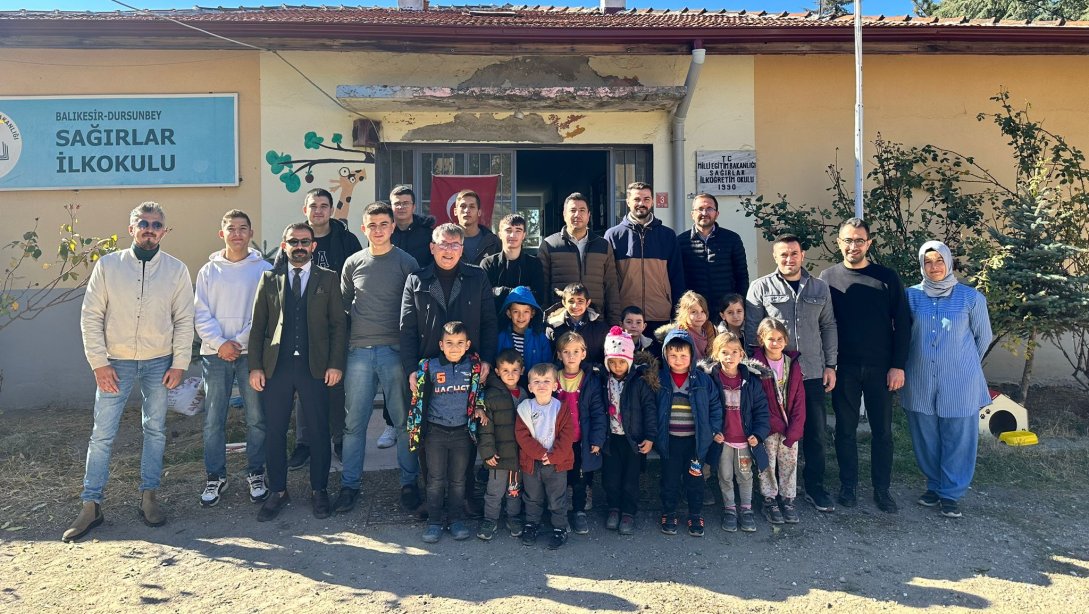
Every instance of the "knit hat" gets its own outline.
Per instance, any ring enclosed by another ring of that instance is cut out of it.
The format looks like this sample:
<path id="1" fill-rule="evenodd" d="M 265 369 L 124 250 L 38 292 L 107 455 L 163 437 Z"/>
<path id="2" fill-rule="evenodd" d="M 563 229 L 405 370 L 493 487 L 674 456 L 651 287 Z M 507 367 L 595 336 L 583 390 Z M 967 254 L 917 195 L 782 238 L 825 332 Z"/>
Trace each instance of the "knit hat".
<path id="1" fill-rule="evenodd" d="M 635 344 L 631 336 L 619 326 L 613 326 L 606 337 L 604 348 L 606 361 L 611 358 L 617 358 L 625 360 L 630 368 L 634 359 Z"/>

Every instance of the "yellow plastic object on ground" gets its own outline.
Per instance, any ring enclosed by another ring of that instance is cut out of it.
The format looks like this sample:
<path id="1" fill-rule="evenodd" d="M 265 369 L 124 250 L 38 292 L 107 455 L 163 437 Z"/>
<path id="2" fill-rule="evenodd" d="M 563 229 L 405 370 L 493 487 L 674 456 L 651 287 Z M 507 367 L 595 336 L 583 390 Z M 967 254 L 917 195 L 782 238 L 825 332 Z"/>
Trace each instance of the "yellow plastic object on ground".
<path id="1" fill-rule="evenodd" d="M 1010 431 L 999 434 L 999 440 L 1011 446 L 1024 446 L 1035 445 L 1039 443 L 1038 437 L 1035 433 L 1028 431 Z"/>

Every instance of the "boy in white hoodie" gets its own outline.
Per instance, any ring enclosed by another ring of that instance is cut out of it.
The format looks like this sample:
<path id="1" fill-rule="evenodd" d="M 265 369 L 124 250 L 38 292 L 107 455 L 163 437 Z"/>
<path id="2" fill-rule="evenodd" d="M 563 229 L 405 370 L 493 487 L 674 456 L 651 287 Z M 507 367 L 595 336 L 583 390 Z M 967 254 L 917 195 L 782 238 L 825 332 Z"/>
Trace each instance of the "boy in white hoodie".
<path id="1" fill-rule="evenodd" d="M 213 253 L 197 275 L 195 287 L 195 327 L 201 341 L 202 368 L 205 391 L 205 412 L 203 430 L 204 453 L 207 481 L 200 499 L 202 507 L 215 507 L 228 485 L 226 467 L 225 432 L 232 387 L 236 382 L 245 406 L 247 430 L 248 483 L 251 502 L 255 503 L 268 498 L 265 476 L 265 427 L 258 395 L 249 384 L 248 345 L 255 292 L 263 272 L 272 268 L 259 251 L 250 247 L 253 231 L 249 217 L 245 212 L 235 209 L 227 212 L 222 219 L 219 237 L 224 240 L 225 248 Z"/>

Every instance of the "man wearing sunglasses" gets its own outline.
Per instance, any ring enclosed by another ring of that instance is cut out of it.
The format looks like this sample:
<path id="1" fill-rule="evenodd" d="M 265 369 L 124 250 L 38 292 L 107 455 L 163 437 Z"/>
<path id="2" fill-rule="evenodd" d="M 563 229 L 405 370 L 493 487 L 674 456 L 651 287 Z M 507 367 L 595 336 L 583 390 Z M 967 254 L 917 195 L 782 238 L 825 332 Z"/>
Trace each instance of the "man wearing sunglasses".
<path id="1" fill-rule="evenodd" d="M 327 490 L 331 453 L 329 430 L 329 389 L 341 382 L 346 360 L 346 316 L 343 309 L 339 275 L 311 261 L 316 245 L 312 228 L 305 222 L 289 224 L 283 234 L 282 250 L 287 254 L 287 266 L 265 272 L 258 284 L 249 341 L 250 385 L 259 392 L 266 425 L 266 458 L 269 495 L 258 514 L 258 521 L 272 521 L 290 500 L 286 487 L 287 462 L 286 437 L 296 393 L 300 401 L 300 419 L 312 433 L 310 472 L 311 498 L 314 516 L 320 519 L 330 516 L 330 503 Z"/>
<path id="2" fill-rule="evenodd" d="M 111 451 L 126 402 L 134 387 L 139 386 L 143 397 L 141 412 L 143 435 L 139 513 L 146 525 L 158 527 L 167 521 L 155 497 L 162 475 L 168 390 L 178 386 L 190 364 L 194 329 L 194 294 L 188 270 L 181 261 L 161 251 L 160 241 L 166 233 L 165 214 L 159 203 L 145 202 L 131 212 L 128 232 L 133 238 L 133 247 L 103 256 L 96 264 L 88 281 L 81 312 L 81 328 L 86 357 L 94 373 L 96 384 L 93 431 L 88 445 L 81 512 L 61 538 L 66 542 L 77 540 L 104 521 L 101 509 L 104 488 L 108 480 Z"/>
<path id="3" fill-rule="evenodd" d="M 360 241 L 348 228 L 346 221 L 334 218 L 334 201 L 330 192 L 321 188 L 313 188 L 306 193 L 302 210 L 308 225 L 313 231 L 314 246 L 311 259 L 316 265 L 331 270 L 340 275 L 347 258 L 362 249 Z M 330 408 L 329 415 L 330 419 L 329 428 L 335 451 L 339 457 L 342 445 L 345 420 L 345 391 L 342 383 L 329 390 Z M 310 446 L 312 439 L 306 425 L 296 417 L 296 440 L 295 449 L 288 463 L 289 470 L 303 469 L 310 460 Z M 287 255 L 282 251 L 275 261 L 275 268 L 283 268 Z"/>
<path id="4" fill-rule="evenodd" d="M 872 262 L 867 255 L 872 243 L 869 225 L 861 218 L 850 218 L 840 225 L 837 241 L 844 261 L 823 271 L 819 277 L 829 285 L 838 332 L 838 367 L 836 388 L 832 391 L 832 404 L 836 418 L 835 443 L 841 485 L 838 501 L 844 508 L 857 506 L 858 461 L 857 430 L 863 396 L 871 432 L 871 477 L 875 506 L 885 513 L 896 513 L 899 508 L 889 492 L 893 459 L 892 416 L 892 393 L 903 387 L 911 331 L 910 312 L 902 283 L 896 271 Z"/>

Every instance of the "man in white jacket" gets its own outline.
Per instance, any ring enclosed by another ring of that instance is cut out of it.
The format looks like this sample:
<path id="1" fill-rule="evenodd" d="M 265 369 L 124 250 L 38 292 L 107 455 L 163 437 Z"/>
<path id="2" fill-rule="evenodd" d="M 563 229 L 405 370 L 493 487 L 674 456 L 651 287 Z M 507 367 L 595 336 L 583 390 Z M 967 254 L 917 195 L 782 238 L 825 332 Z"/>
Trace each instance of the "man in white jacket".
<path id="1" fill-rule="evenodd" d="M 203 507 L 214 507 L 228 486 L 226 466 L 226 425 L 232 388 L 236 382 L 244 403 L 247 430 L 246 449 L 248 463 L 247 480 L 251 502 L 257 503 L 268 498 L 265 476 L 265 425 L 258 394 L 249 384 L 248 342 L 252 319 L 252 308 L 257 286 L 263 272 L 272 268 L 259 251 L 250 247 L 253 234 L 250 218 L 245 212 L 235 209 L 225 213 L 218 236 L 224 240 L 225 248 L 211 254 L 208 262 L 198 271 L 195 290 L 195 321 L 197 333 L 201 340 L 202 371 L 205 390 L 205 412 L 203 430 L 204 456 L 207 478 L 200 500 Z"/>
<path id="2" fill-rule="evenodd" d="M 94 372 L 97 387 L 93 429 L 88 447 L 81 512 L 61 538 L 66 542 L 78 539 L 104 521 L 100 507 L 108 478 L 111 449 L 128 396 L 137 384 L 141 388 L 143 441 L 139 511 L 145 523 L 152 527 L 166 524 L 155 496 L 161 477 L 166 436 L 167 391 L 176 387 L 182 380 L 191 360 L 193 333 L 193 291 L 188 271 L 183 262 L 161 251 L 159 242 L 167 232 L 165 214 L 159 204 L 146 201 L 131 212 L 128 232 L 133 238 L 133 247 L 101 257 L 89 277 L 81 312 L 81 329 L 86 358 Z"/>

